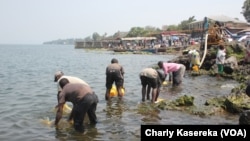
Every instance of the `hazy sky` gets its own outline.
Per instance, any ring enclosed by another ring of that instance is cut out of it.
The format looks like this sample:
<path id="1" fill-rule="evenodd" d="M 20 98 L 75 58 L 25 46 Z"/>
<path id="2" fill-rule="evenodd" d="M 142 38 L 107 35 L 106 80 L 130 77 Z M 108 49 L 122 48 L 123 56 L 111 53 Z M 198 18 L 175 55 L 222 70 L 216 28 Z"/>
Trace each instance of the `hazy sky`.
<path id="1" fill-rule="evenodd" d="M 0 44 L 42 44 L 43 42 L 60 39 L 77 38 L 84 38 L 91 35 L 96 32 L 102 35 L 106 32 L 108 36 L 112 35 L 118 31 L 129 31 L 133 27 L 140 27 L 151 26 L 160 28 L 164 25 L 176 25 L 194 15 L 196 20 L 203 20 L 204 16 L 225 15 L 234 18 L 238 18 L 243 21 L 246 21 L 241 13 L 243 4 L 245 0 L 165 0 L 0 0 Z"/>

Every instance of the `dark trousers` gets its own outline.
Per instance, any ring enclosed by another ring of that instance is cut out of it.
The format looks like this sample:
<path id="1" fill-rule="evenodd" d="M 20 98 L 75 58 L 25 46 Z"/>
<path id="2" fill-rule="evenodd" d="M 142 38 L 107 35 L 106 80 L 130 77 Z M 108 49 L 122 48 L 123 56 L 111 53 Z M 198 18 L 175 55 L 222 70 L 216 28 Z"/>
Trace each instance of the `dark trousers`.
<path id="1" fill-rule="evenodd" d="M 95 114 L 98 101 L 98 98 L 96 94 L 87 94 L 86 96 L 75 105 L 74 106 L 73 111 L 74 109 L 74 126 L 75 130 L 79 131 L 80 132 L 84 132 L 84 125 L 83 127 L 84 118 L 87 112 L 91 125 L 97 123 L 97 119 L 96 114 Z"/>

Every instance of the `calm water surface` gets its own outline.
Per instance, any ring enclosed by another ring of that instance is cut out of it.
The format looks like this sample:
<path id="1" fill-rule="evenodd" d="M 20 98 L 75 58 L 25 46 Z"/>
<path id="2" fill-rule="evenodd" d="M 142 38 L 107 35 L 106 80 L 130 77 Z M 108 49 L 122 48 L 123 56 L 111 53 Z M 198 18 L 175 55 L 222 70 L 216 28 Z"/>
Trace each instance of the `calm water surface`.
<path id="1" fill-rule="evenodd" d="M 123 140 L 135 141 L 140 140 L 140 124 L 238 124 L 238 117 L 233 115 L 225 116 L 219 116 L 201 117 L 177 111 L 172 111 L 160 110 L 151 114 L 140 114 L 138 111 L 140 106 L 141 94 L 141 87 L 138 74 L 143 68 L 154 65 L 160 60 L 166 61 L 171 59 L 176 56 L 164 55 L 134 54 L 116 54 L 109 51 L 74 49 L 74 46 L 46 45 L 0 45 L 1 58 L 0 67 L 1 68 L 0 75 L 0 104 L 0 140 L 24 140 L 28 141 L 67 140 L 83 140 L 87 141 L 98 140 L 116 141 Z M 65 121 L 68 115 L 65 113 L 58 130 L 52 125 L 55 115 L 54 107 L 57 103 L 56 96 L 57 92 L 56 85 L 53 81 L 54 73 L 58 70 L 62 70 L 65 74 L 80 77 L 89 83 L 99 97 L 100 101 L 97 108 L 97 114 L 99 121 L 95 126 L 86 125 L 87 131 L 85 135 L 77 134 L 69 123 Z M 183 85 L 175 91 L 169 87 L 164 87 L 161 92 L 160 97 L 169 99 L 173 99 L 182 95 L 191 95 L 195 97 L 195 104 L 204 104 L 205 100 L 212 97 L 220 96 L 229 94 L 232 88 L 238 84 L 232 80 L 218 81 L 214 78 L 206 76 L 191 77 L 186 73 Z M 125 71 L 125 83 L 126 93 L 123 101 L 119 101 L 115 98 L 108 102 L 104 101 L 105 85 L 105 69 L 113 57 L 117 58 L 124 67 Z"/>

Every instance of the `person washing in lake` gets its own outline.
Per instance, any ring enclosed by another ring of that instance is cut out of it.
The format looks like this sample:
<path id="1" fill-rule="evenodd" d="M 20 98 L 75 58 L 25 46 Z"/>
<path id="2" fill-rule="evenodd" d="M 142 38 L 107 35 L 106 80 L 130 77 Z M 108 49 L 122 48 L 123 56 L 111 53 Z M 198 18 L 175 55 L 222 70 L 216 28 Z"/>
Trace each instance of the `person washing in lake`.
<path id="1" fill-rule="evenodd" d="M 186 67 L 182 64 L 175 63 L 171 63 L 160 61 L 159 60 L 158 65 L 161 70 L 162 68 L 164 72 L 167 76 L 169 73 L 169 76 L 171 72 L 172 74 L 172 86 L 178 86 L 182 83 L 183 79 L 186 69 Z"/>
<path id="2" fill-rule="evenodd" d="M 71 113 L 69 117 L 68 121 L 71 121 L 73 118 L 73 122 L 75 130 L 82 133 L 85 131 L 83 124 L 85 115 L 87 113 L 91 124 L 96 124 L 97 122 L 96 111 L 97 103 L 99 102 L 98 97 L 94 92 L 89 85 L 84 84 L 80 83 L 70 83 L 68 79 L 64 78 L 62 78 L 59 83 L 59 84 L 62 88 L 62 90 L 59 94 L 58 99 L 58 104 L 57 106 L 58 108 L 55 119 L 55 125 L 57 126 L 59 122 L 62 117 L 63 111 L 63 107 L 64 105 L 67 101 L 72 102 L 73 106 Z"/>
<path id="3" fill-rule="evenodd" d="M 89 86 L 89 84 L 83 80 L 77 77 L 71 76 L 65 76 L 63 72 L 61 71 L 57 71 L 54 76 L 54 82 L 57 82 L 57 90 L 58 88 L 57 92 L 58 90 L 57 96 L 58 98 L 58 96 L 62 90 L 62 88 L 59 83 L 60 83 L 60 80 L 64 78 L 66 78 L 69 82 L 70 83 L 79 83 L 84 84 Z"/>
<path id="4" fill-rule="evenodd" d="M 113 83 L 115 82 L 116 87 L 118 92 L 118 97 L 121 99 L 123 97 L 122 90 L 124 83 L 124 72 L 125 74 L 124 70 L 123 66 L 122 66 L 119 64 L 117 59 L 115 58 L 114 57 L 111 61 L 111 65 L 110 63 L 106 68 L 106 90 L 105 99 L 108 100 L 110 99 L 110 93 Z"/>
<path id="5" fill-rule="evenodd" d="M 220 78 L 224 71 L 224 64 L 226 57 L 226 53 L 225 49 L 223 45 L 219 45 L 219 46 L 216 57 L 216 63 L 218 68 L 217 77 L 218 78 Z"/>
<path id="6" fill-rule="evenodd" d="M 146 68 L 142 70 L 139 75 L 141 82 L 142 88 L 141 93 L 142 91 L 142 100 L 144 103 L 146 94 L 147 94 L 147 100 L 151 99 L 150 98 L 150 94 L 151 90 L 152 87 L 152 97 L 151 102 L 153 103 L 157 101 L 160 92 L 160 88 L 162 84 L 162 82 L 166 79 L 166 75 L 162 72 L 160 70 L 156 70 L 152 68 Z"/>

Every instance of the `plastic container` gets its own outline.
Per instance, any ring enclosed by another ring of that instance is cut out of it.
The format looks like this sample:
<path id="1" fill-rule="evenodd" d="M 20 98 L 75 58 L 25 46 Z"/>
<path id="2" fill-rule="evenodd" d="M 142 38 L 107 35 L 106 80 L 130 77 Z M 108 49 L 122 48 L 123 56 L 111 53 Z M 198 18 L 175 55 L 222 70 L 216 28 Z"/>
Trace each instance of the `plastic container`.
<path id="1" fill-rule="evenodd" d="M 118 92 L 115 85 L 113 85 L 110 91 L 110 97 L 116 97 L 118 94 Z M 125 93 L 125 89 L 123 88 L 121 90 L 123 96 Z"/>

